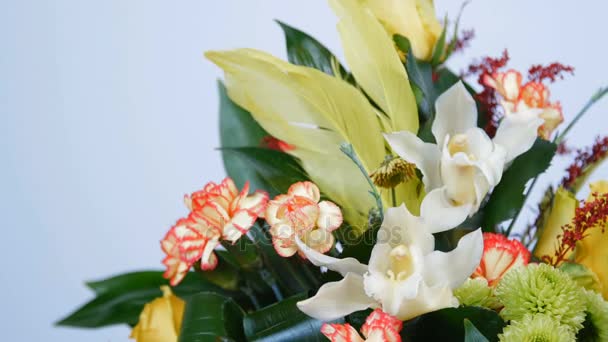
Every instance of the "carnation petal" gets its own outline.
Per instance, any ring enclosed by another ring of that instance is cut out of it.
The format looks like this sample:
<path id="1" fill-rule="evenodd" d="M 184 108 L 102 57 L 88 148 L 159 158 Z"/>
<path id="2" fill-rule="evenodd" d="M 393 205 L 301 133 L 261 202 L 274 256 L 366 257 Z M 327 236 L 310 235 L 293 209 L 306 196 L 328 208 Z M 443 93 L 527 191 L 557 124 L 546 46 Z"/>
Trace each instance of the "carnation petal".
<path id="1" fill-rule="evenodd" d="M 319 216 L 317 220 L 317 227 L 330 231 L 332 231 L 340 227 L 343 221 L 342 213 L 340 209 L 337 205 L 332 202 L 328 201 L 322 201 L 318 204 L 319 208 Z"/>

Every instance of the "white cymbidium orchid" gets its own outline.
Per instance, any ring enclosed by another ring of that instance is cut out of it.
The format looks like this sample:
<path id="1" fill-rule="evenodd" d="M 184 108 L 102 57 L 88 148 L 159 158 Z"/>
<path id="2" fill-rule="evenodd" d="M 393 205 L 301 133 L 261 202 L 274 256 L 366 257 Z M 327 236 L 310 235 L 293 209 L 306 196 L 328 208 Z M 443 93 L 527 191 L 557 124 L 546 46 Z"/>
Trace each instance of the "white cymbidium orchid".
<path id="1" fill-rule="evenodd" d="M 403 204 L 402 207 L 389 208 L 377 236 L 377 243 L 373 248 L 368 267 L 353 258 L 338 259 L 318 253 L 298 240 L 298 244 L 311 262 L 317 266 L 324 266 L 343 275 L 344 279 L 338 282 L 331 282 L 323 285 L 314 297 L 297 303 L 298 308 L 308 315 L 321 320 L 332 320 L 366 308 L 380 308 L 387 313 L 403 320 L 410 319 L 425 313 L 445 308 L 458 306 L 458 301 L 451 291 L 461 285 L 473 272 L 479 263 L 483 250 L 483 240 L 480 228 L 462 237 L 455 249 L 449 252 L 434 251 L 434 233 L 445 230 L 441 227 L 428 225 L 422 218 L 413 216 Z"/>
<path id="2" fill-rule="evenodd" d="M 391 147 L 401 158 L 416 165 L 423 175 L 423 180 L 427 194 L 421 209 L 421 215 L 429 220 L 435 220 L 434 224 L 454 227 L 462 221 L 462 215 L 473 215 L 479 208 L 481 202 L 490 190 L 499 183 L 506 165 L 519 155 L 531 148 L 537 136 L 537 129 L 544 121 L 538 117 L 536 110 L 527 108 L 517 115 L 508 116 L 503 119 L 494 138 L 489 138 L 485 131 L 477 127 L 477 111 L 475 102 L 462 83 L 458 82 L 439 97 L 436 102 L 436 115 L 432 127 L 432 132 L 436 140 L 436 144 L 426 143 L 410 132 L 403 131 L 384 135 Z"/>

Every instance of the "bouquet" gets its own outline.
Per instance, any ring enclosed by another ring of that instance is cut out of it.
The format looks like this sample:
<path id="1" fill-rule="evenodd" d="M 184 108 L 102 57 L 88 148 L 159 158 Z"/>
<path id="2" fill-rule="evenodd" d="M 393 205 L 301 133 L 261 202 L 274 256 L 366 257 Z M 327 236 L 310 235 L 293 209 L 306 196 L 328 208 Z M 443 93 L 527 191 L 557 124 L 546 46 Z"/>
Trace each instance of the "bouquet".
<path id="1" fill-rule="evenodd" d="M 588 178 L 608 154 L 608 137 L 598 137 L 593 147 L 576 149 L 565 144 L 572 128 L 608 90 L 602 87 L 566 127 L 560 103 L 550 96 L 550 84 L 574 72 L 572 67 L 556 63 L 532 66 L 526 73 L 508 68 L 508 52 L 497 58 L 483 57 L 458 75 L 444 65 L 451 55 L 467 47 L 473 31 L 459 31 L 458 20 L 439 22 L 432 0 L 328 0 L 336 16 L 347 65 L 341 64 L 327 48 L 305 33 L 282 22 L 289 62 L 253 49 L 206 52 L 206 57 L 226 74 L 219 86 L 221 149 L 227 177 L 218 183 L 211 182 L 184 197 L 186 210 L 161 240 L 165 271 L 135 272 L 87 283 L 95 298 L 58 323 L 67 326 L 95 328 L 113 324 L 129 324 L 135 341 L 535 341 L 608 341 L 608 181 L 592 182 L 588 198 L 579 198 Z M 556 154 L 574 159 L 561 181 L 554 181 L 537 205 L 535 222 L 517 220 L 531 191 Z"/>

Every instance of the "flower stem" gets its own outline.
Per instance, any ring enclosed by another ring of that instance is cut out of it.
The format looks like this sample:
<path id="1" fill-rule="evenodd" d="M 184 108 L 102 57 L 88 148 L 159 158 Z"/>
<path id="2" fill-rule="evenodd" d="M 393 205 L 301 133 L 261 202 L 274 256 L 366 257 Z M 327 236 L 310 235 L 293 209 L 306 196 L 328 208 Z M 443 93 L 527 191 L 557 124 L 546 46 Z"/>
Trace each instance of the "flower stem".
<path id="1" fill-rule="evenodd" d="M 372 181 L 360 160 L 354 150 L 353 146 L 349 143 L 342 143 L 340 146 L 340 150 L 354 162 L 364 176 L 368 183 L 371 189 L 369 192 L 374 198 L 378 209 L 381 220 L 383 220 L 383 215 L 384 211 L 381 197 L 376 187 Z"/>
<path id="2" fill-rule="evenodd" d="M 509 237 L 510 234 L 524 207 L 526 202 L 536 183 L 538 179 L 538 175 L 537 177 L 535 177 L 530 185 L 530 186 L 524 195 L 524 201 L 521 208 L 520 208 L 507 229 L 504 234 L 505 236 Z"/>
<path id="3" fill-rule="evenodd" d="M 608 93 L 608 87 L 602 87 L 596 92 L 568 125 L 563 132 L 562 131 L 556 139 L 555 138 L 555 143 L 559 145 L 563 140 L 567 134 L 576 124 L 586 113 L 591 107 L 605 95 Z"/>
<path id="4" fill-rule="evenodd" d="M 397 203 L 396 196 L 395 188 L 393 186 L 391 189 L 392 205 L 393 207 L 397 207 Z"/>
<path id="5" fill-rule="evenodd" d="M 277 301 L 282 301 L 284 297 L 279 287 L 275 278 L 274 277 L 268 270 L 263 269 L 259 271 L 261 277 L 272 290 L 274 294 Z"/>

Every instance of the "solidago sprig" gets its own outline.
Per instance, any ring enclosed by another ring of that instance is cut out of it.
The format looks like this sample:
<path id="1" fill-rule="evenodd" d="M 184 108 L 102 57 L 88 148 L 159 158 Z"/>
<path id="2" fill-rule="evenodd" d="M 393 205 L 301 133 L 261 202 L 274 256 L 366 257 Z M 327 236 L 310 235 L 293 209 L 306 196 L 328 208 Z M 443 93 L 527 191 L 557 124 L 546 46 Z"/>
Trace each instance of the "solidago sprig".
<path id="1" fill-rule="evenodd" d="M 546 255 L 542 257 L 542 261 L 554 266 L 559 266 L 576 246 L 576 243 L 584 238 L 588 235 L 588 230 L 598 226 L 603 232 L 608 221 L 608 194 L 599 195 L 601 194 L 593 193 L 592 200 L 584 202 L 585 204 L 575 209 L 575 213 L 572 222 L 562 227 L 562 234 L 558 236 L 558 246 L 553 256 Z"/>

